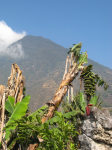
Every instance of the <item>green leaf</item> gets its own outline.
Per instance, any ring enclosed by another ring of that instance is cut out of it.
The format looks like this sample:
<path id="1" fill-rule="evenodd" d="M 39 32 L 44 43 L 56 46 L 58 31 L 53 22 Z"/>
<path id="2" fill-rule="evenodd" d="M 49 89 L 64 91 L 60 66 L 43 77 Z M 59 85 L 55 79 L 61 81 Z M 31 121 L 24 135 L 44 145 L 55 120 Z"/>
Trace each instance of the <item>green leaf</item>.
<path id="1" fill-rule="evenodd" d="M 16 143 L 17 139 L 16 138 L 12 140 L 10 145 L 8 146 L 8 150 L 9 150 L 13 149 Z"/>
<path id="2" fill-rule="evenodd" d="M 94 95 L 96 96 L 93 96 L 90 100 L 89 104 L 94 104 L 92 105 L 96 106 L 98 102 L 98 96 Z"/>
<path id="3" fill-rule="evenodd" d="M 73 52 L 75 56 L 79 56 L 80 54 L 81 49 L 82 45 L 82 43 L 77 43 L 79 44 L 74 44 L 74 45 L 71 49 L 70 47 L 70 51 L 67 53 Z"/>
<path id="4" fill-rule="evenodd" d="M 15 108 L 14 105 L 15 99 L 13 97 L 9 96 L 8 95 L 8 99 L 5 103 L 5 109 L 11 114 L 12 114 Z"/>
<path id="5" fill-rule="evenodd" d="M 81 41 L 80 43 L 76 44 L 71 48 L 71 52 L 76 52 L 74 53 L 80 54 L 81 49 L 82 45 Z"/>
<path id="6" fill-rule="evenodd" d="M 69 55 L 69 53 L 73 53 L 74 57 L 76 62 L 79 60 L 81 48 L 82 47 L 82 43 L 77 43 L 79 44 L 73 44 L 75 45 L 71 48 L 70 49 L 68 53 Z"/>
<path id="7" fill-rule="evenodd" d="M 28 116 L 29 117 L 27 118 L 32 117 L 32 119 L 35 119 L 37 115 L 39 115 L 45 111 L 48 107 L 49 106 L 46 105 L 42 106 L 42 107 L 38 109 L 34 112 Z"/>
<path id="8" fill-rule="evenodd" d="M 30 100 L 30 96 L 26 96 L 18 105 L 17 104 L 10 118 L 9 119 L 9 120 L 6 124 L 5 130 L 6 132 L 5 139 L 8 140 L 9 140 L 9 139 L 11 135 L 11 131 L 15 129 L 17 125 L 16 121 L 20 119 L 25 115 L 28 108 L 28 105 Z"/>
<path id="9" fill-rule="evenodd" d="M 85 111 L 86 103 L 86 102 L 84 98 L 84 95 L 81 91 L 80 94 L 80 106 L 82 111 L 85 112 L 86 110 Z"/>
<path id="10" fill-rule="evenodd" d="M 79 110 L 73 110 L 73 111 L 65 113 L 63 116 L 68 119 L 69 119 L 76 116 L 76 115 L 81 113 L 81 111 Z"/>
<path id="11" fill-rule="evenodd" d="M 85 52 L 81 54 L 79 58 L 79 66 L 83 64 L 88 62 L 87 59 L 87 52 Z"/>
<path id="12" fill-rule="evenodd" d="M 15 109 L 17 106 L 18 104 L 19 106 L 20 101 L 16 103 L 14 107 Z"/>
<path id="13" fill-rule="evenodd" d="M 60 121 L 60 117 L 58 116 L 56 116 L 47 121 L 47 123 L 53 124 L 59 122 Z"/>
<path id="14" fill-rule="evenodd" d="M 0 148 L 2 148 L 2 143 L 0 141 Z"/>

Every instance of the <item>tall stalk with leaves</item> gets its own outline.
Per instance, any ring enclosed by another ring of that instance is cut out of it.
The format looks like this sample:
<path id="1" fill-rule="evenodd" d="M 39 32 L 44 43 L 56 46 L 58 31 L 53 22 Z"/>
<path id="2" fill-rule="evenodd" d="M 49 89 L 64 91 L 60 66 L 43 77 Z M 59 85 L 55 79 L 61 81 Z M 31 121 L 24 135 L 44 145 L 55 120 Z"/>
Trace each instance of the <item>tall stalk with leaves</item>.
<path id="1" fill-rule="evenodd" d="M 84 84 L 84 92 L 86 96 L 87 102 L 88 104 L 90 101 L 91 97 L 95 95 L 96 91 L 96 86 L 104 86 L 105 91 L 108 87 L 107 83 L 100 77 L 98 76 L 99 75 L 92 72 L 93 66 L 91 65 L 89 65 L 85 67 L 81 73 L 80 78 L 83 82 Z"/>
<path id="2" fill-rule="evenodd" d="M 71 51 L 67 52 L 69 53 L 67 54 L 72 53 L 73 57 L 73 63 L 71 67 L 70 67 L 68 71 L 65 75 L 60 85 L 53 98 L 50 102 L 48 102 L 49 107 L 48 112 L 42 119 L 43 124 L 46 120 L 47 120 L 51 118 L 53 116 L 54 112 L 59 106 L 67 92 L 68 88 L 68 87 L 71 83 L 77 76 L 79 73 L 84 67 L 83 65 L 86 63 L 87 63 L 87 54 L 86 52 L 82 53 L 81 50 L 82 44 L 80 43 L 75 45 L 69 50 Z"/>

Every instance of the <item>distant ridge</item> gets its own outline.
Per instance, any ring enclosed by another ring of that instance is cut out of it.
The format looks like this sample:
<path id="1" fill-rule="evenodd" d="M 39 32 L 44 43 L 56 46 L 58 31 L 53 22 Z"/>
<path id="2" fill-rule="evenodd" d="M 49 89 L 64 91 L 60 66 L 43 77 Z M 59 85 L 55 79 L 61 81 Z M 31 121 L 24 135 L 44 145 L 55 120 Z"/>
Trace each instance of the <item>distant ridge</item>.
<path id="1" fill-rule="evenodd" d="M 40 37 L 34 36 L 30 35 L 26 36 L 22 39 L 10 45 L 10 48 L 17 45 L 17 44 L 21 44 L 22 48 L 24 52 L 24 58 L 20 59 L 14 59 L 9 57 L 1 56 L 0 57 L 0 80 L 2 84 L 6 83 L 8 75 L 9 76 L 12 63 L 16 62 L 20 67 L 23 71 L 23 73 L 26 79 L 26 94 L 32 95 L 31 96 L 31 101 L 30 105 L 32 110 L 34 110 L 51 99 L 61 80 L 63 75 L 67 53 L 67 49 L 55 43 L 48 39 L 38 36 Z M 89 59 L 89 63 L 94 65 L 94 70 L 100 75 L 108 82 L 110 87 L 109 88 L 107 92 L 103 92 L 100 87 L 99 91 L 103 97 L 104 99 L 104 105 L 107 106 L 112 106 L 112 69 L 110 69 L 101 65 L 96 62 Z"/>

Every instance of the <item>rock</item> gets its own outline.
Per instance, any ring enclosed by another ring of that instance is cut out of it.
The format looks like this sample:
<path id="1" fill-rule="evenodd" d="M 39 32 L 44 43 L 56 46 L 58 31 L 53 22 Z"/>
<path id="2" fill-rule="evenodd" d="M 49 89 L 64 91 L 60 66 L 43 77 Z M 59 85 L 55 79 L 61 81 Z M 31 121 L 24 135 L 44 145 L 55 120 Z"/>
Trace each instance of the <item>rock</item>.
<path id="1" fill-rule="evenodd" d="M 102 109 L 98 109 L 97 107 L 93 107 L 91 111 L 91 115 L 84 120 L 82 127 L 82 133 L 83 134 L 79 135 L 79 140 L 81 145 L 81 149 L 79 150 L 112 150 L 112 117 L 109 112 L 109 111 L 105 109 L 106 110 Z"/>
<path id="2" fill-rule="evenodd" d="M 112 150 L 112 147 L 109 146 L 101 143 L 100 145 L 100 143 L 96 143 L 95 141 L 84 134 L 80 136 L 79 135 L 79 140 L 80 140 L 82 145 L 80 150 Z"/>
<path id="3" fill-rule="evenodd" d="M 96 108 L 98 107 L 93 107 L 92 110 L 91 110 L 94 116 L 103 127 L 107 129 L 112 129 L 112 116 L 110 116 L 110 114 L 108 110 L 106 109 L 101 109 L 103 110 Z"/>

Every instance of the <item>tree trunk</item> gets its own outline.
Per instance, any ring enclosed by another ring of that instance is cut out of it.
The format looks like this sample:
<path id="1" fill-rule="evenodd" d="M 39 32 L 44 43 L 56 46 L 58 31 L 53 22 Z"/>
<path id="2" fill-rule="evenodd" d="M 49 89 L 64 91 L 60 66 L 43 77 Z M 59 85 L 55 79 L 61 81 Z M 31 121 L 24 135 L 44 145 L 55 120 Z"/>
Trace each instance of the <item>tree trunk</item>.
<path id="1" fill-rule="evenodd" d="M 78 66 L 75 62 L 72 67 L 73 68 L 69 68 L 69 70 L 67 74 L 66 74 L 59 87 L 57 91 L 54 96 L 54 97 L 51 101 L 47 103 L 49 106 L 48 112 L 42 119 L 42 123 L 43 123 L 47 120 L 51 118 L 53 116 L 54 112 L 58 107 L 62 101 L 63 97 L 66 95 L 68 88 L 68 87 L 78 74 L 80 70 L 78 67 Z"/>
<path id="2" fill-rule="evenodd" d="M 24 84 L 24 75 L 23 77 L 22 72 L 17 64 L 12 64 L 11 73 L 10 77 L 8 79 L 8 85 L 7 90 L 8 88 L 7 92 L 8 91 L 7 95 L 9 96 L 9 95 L 13 97 L 15 97 L 15 103 L 19 102 L 20 101 L 21 101 L 24 95 L 23 96 Z"/>
<path id="3" fill-rule="evenodd" d="M 2 141 L 3 131 L 5 118 L 5 93 L 4 93 L 2 101 L 2 106 L 1 104 L 2 109 L 0 119 L 1 120 L 0 127 L 0 144 Z"/>
<path id="4" fill-rule="evenodd" d="M 7 100 L 8 96 L 11 96 L 15 98 L 15 104 L 20 101 L 21 101 L 24 95 L 23 96 L 24 82 L 24 75 L 23 77 L 22 72 L 17 64 L 12 64 L 11 73 L 9 78 L 8 76 L 8 86 L 6 87 L 2 85 L 0 85 L 0 144 L 2 141 L 2 146 L 5 147 L 3 142 L 4 132 L 3 134 L 3 129 L 5 125 L 6 121 L 5 120 L 7 116 L 5 116 L 5 101 Z M 6 150 L 6 148 L 2 148 L 4 149 Z"/>

